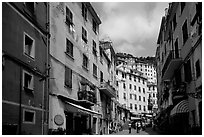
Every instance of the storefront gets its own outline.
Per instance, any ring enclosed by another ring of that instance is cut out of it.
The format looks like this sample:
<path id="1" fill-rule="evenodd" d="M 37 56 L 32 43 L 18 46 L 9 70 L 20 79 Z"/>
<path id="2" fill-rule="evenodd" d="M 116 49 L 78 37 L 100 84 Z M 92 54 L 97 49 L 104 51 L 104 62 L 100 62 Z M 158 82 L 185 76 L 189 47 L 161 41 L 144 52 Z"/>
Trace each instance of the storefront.
<path id="1" fill-rule="evenodd" d="M 97 124 L 101 116 L 102 115 L 97 112 L 90 109 L 85 108 L 79 105 L 79 103 L 73 101 L 73 99 L 71 103 L 71 100 L 61 95 L 58 95 L 58 97 L 52 98 L 52 102 L 55 106 L 55 109 L 52 110 L 50 116 L 50 134 L 65 134 L 74 135 L 93 134 L 98 134 L 98 124 Z"/>
<path id="2" fill-rule="evenodd" d="M 170 114 L 169 125 L 170 123 L 170 130 L 172 134 L 180 135 L 180 134 L 182 135 L 189 134 L 188 130 L 189 128 L 188 124 L 189 122 L 188 123 L 189 111 L 188 102 L 187 100 L 183 100 L 181 101 L 175 106 L 174 107 L 171 111 Z"/>

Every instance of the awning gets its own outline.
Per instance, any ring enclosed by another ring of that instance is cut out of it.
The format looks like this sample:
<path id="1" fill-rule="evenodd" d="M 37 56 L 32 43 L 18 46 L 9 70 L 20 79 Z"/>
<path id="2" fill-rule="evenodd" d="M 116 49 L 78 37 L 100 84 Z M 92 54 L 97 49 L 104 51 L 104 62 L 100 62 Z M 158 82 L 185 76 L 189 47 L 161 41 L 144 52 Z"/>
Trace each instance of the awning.
<path id="1" fill-rule="evenodd" d="M 67 102 L 66 100 L 66 108 L 64 108 L 68 111 L 69 111 L 77 113 L 88 114 L 92 114 L 101 115 L 101 114 L 97 112 L 83 107 L 72 103 L 71 102 Z"/>
<path id="2" fill-rule="evenodd" d="M 141 118 L 135 117 L 131 117 L 131 120 L 141 120 Z"/>
<path id="3" fill-rule="evenodd" d="M 146 117 L 152 118 L 152 115 L 148 115 L 147 113 Z"/>
<path id="4" fill-rule="evenodd" d="M 179 102 L 172 110 L 170 114 L 170 116 L 172 116 L 176 114 L 184 113 L 188 113 L 189 111 L 188 105 L 188 101 L 186 100 L 182 100 L 184 101 Z"/>

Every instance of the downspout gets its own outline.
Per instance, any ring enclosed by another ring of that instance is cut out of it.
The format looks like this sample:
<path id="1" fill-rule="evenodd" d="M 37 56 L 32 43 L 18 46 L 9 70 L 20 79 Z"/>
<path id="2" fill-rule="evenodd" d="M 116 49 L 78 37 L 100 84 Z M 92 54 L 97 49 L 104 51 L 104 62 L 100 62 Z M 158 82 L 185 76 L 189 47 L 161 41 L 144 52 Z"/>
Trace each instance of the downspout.
<path id="1" fill-rule="evenodd" d="M 47 51 L 46 56 L 47 54 L 46 70 L 46 94 L 45 96 L 47 99 L 45 103 L 46 107 L 45 113 L 46 115 L 45 121 L 46 119 L 45 123 L 47 124 L 47 132 L 48 130 L 48 125 L 49 127 L 48 123 L 49 119 L 48 121 L 49 115 L 49 76 L 50 64 L 49 60 L 50 61 L 49 57 L 50 45 L 49 41 L 50 35 L 50 21 L 49 23 L 50 11 L 49 12 L 50 8 L 49 2 L 47 2 L 47 25 L 46 23 L 47 27 L 46 25 L 47 29 L 47 40 L 46 38 L 47 44 Z"/>
<path id="2" fill-rule="evenodd" d="M 21 126 L 22 122 L 21 113 L 22 107 L 21 109 L 22 105 L 22 69 L 20 66 L 20 89 L 19 102 L 19 129 L 18 133 L 20 136 L 21 132 L 21 128 L 22 124 Z"/>
<path id="3" fill-rule="evenodd" d="M 46 72 L 46 76 L 44 80 L 43 81 L 43 93 L 42 97 L 43 95 L 42 108 L 43 109 L 42 116 L 42 133 L 43 135 L 48 134 L 48 133 L 49 132 L 45 133 L 45 127 L 47 128 L 46 131 L 48 131 L 48 120 L 49 104 L 49 93 L 48 95 L 49 89 L 49 80 L 48 82 L 49 78 L 49 67 L 50 69 L 49 60 L 49 36 L 50 38 L 49 29 L 49 4 L 48 2 L 44 3 L 46 4 L 46 32 L 47 33 L 46 36 L 46 66 L 45 70 Z"/>

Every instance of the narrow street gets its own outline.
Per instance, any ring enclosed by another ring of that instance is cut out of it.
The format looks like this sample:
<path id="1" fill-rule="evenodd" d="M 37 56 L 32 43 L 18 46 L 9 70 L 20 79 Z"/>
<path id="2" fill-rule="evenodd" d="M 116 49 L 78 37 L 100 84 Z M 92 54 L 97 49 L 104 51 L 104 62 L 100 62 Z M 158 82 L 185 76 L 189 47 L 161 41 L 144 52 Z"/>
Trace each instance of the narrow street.
<path id="1" fill-rule="evenodd" d="M 111 134 L 112 135 L 159 135 L 161 134 L 155 131 L 152 131 L 154 130 L 150 127 L 148 127 L 148 129 L 147 127 L 145 131 L 143 131 L 141 130 L 138 134 L 135 128 L 134 130 L 133 127 L 130 134 L 129 131 L 128 129 L 125 129 L 119 132 Z"/>

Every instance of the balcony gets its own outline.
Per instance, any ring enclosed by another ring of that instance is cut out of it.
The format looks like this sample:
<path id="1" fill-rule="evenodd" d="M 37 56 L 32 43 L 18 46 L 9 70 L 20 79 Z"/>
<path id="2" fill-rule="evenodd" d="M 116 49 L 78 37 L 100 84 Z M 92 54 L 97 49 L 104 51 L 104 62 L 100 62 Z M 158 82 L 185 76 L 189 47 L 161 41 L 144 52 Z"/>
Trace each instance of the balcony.
<path id="1" fill-rule="evenodd" d="M 181 65 L 182 61 L 182 59 L 180 57 L 180 50 L 176 51 L 178 52 L 171 50 L 169 53 L 169 54 L 163 67 L 162 72 L 163 80 L 167 80 L 171 78 L 172 78 L 173 74 L 174 76 L 174 71 Z"/>
<path id="2" fill-rule="evenodd" d="M 187 95 L 186 92 L 186 84 L 184 83 L 180 83 L 178 88 L 175 88 L 172 93 L 172 99 L 175 100 L 185 97 Z"/>
<path id="3" fill-rule="evenodd" d="M 94 92 L 93 91 L 81 90 L 83 91 L 79 91 L 78 94 L 78 99 L 79 101 L 87 104 L 91 106 L 95 105 L 93 104 L 96 103 L 96 97 Z"/>
<path id="4" fill-rule="evenodd" d="M 114 88 L 108 83 L 110 82 L 104 82 L 106 81 L 102 82 L 101 83 L 99 89 L 100 90 L 104 92 L 104 93 L 110 97 L 114 97 L 115 99 L 116 95 L 116 92 Z"/>

